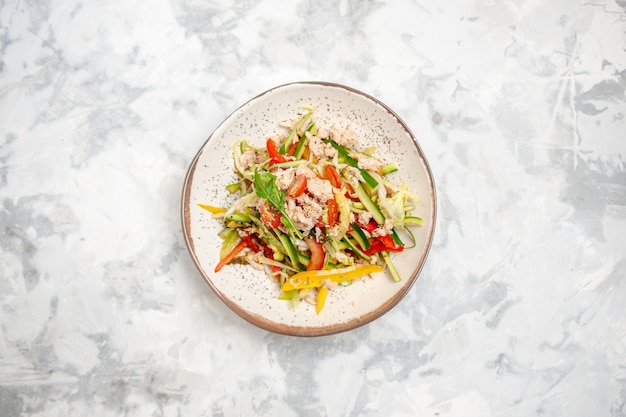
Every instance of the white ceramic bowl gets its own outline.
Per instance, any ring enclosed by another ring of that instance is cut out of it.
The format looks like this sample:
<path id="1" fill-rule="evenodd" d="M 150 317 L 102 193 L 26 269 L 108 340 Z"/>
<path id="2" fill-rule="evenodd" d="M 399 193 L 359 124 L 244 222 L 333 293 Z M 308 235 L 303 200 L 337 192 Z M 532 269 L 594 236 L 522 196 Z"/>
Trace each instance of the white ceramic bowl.
<path id="1" fill-rule="evenodd" d="M 436 212 L 436 195 L 432 175 L 426 159 L 411 131 L 393 111 L 375 98 L 354 89 L 336 84 L 317 82 L 299 82 L 279 86 L 260 94 L 241 106 L 219 125 L 198 152 L 190 165 L 184 184 L 182 203 L 182 224 L 187 247 L 201 275 L 223 302 L 242 318 L 259 327 L 277 333 L 299 336 L 313 336 L 333 334 L 359 327 L 383 315 L 397 304 L 411 288 L 425 262 L 433 237 Z M 359 146 L 377 146 L 376 154 L 386 162 L 395 162 L 400 169 L 389 177 L 395 183 L 404 182 L 421 199 L 413 213 L 423 218 L 424 226 L 414 229 L 417 242 L 415 247 L 391 256 L 403 279 L 396 283 L 387 272 L 373 274 L 373 279 L 330 290 L 323 311 L 317 316 L 314 306 L 302 301 L 293 309 L 289 302 L 278 300 L 279 286 L 263 273 L 247 265 L 237 264 L 228 265 L 217 273 L 213 272 L 219 258 L 221 240 L 217 235 L 223 225 L 196 204 L 225 205 L 232 200 L 224 186 L 236 180 L 231 146 L 234 141 L 244 138 L 251 144 L 263 147 L 267 138 L 282 131 L 277 122 L 293 119 L 303 106 L 315 106 L 319 122 L 329 128 L 334 125 L 349 126 L 359 134 Z"/>

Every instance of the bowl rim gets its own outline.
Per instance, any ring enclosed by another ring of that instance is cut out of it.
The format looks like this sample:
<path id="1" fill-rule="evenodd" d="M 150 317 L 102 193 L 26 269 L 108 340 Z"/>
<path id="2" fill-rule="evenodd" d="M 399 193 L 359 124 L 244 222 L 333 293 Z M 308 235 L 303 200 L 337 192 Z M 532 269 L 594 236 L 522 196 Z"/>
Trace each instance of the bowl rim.
<path id="1" fill-rule="evenodd" d="M 229 114 L 216 126 L 208 137 L 202 144 L 190 162 L 183 182 L 181 204 L 181 219 L 183 235 L 187 251 L 191 257 L 196 268 L 203 279 L 226 306 L 247 322 L 267 331 L 288 336 L 309 337 L 332 335 L 352 330 L 365 325 L 383 316 L 399 303 L 411 289 L 419 277 L 430 252 L 435 232 L 437 213 L 437 195 L 434 178 L 430 165 L 417 139 L 408 126 L 397 113 L 376 97 L 352 87 L 332 82 L 322 81 L 296 81 L 278 85 L 262 92 L 245 101 Z M 203 152 L 216 133 L 235 115 L 253 102 L 278 90 L 299 86 L 315 86 L 342 89 L 365 98 L 380 106 L 394 118 L 398 124 L 410 137 L 420 159 L 424 165 L 427 174 L 430 191 L 430 202 L 432 206 L 431 222 L 426 235 L 425 247 L 417 266 L 408 284 L 377 308 L 353 319 L 327 326 L 315 326 L 307 327 L 290 325 L 276 322 L 246 310 L 230 299 L 221 291 L 215 285 L 203 268 L 196 254 L 191 234 L 190 204 L 191 186 L 197 164 Z"/>

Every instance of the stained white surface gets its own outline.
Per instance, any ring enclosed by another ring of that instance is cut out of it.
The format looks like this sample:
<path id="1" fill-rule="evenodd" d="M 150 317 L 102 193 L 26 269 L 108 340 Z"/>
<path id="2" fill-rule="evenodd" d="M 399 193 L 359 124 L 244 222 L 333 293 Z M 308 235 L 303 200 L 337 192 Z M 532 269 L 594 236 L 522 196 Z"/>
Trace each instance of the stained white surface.
<path id="1" fill-rule="evenodd" d="M 0 6 L 0 392 L 1 416 L 462 416 L 622 416 L 626 414 L 626 176 L 624 169 L 626 118 L 626 4 L 623 0 L 466 2 L 282 1 L 243 2 L 159 1 L 146 2 L 61 0 L 52 2 L 5 1 Z M 423 273 L 405 299 L 385 317 L 355 331 L 316 339 L 289 338 L 255 328 L 231 312 L 202 281 L 183 245 L 179 212 L 182 183 L 188 164 L 207 137 L 229 113 L 253 96 L 276 85 L 301 79 L 342 83 L 376 96 L 396 111 L 419 138 L 433 170 L 439 202 L 436 237 Z"/>

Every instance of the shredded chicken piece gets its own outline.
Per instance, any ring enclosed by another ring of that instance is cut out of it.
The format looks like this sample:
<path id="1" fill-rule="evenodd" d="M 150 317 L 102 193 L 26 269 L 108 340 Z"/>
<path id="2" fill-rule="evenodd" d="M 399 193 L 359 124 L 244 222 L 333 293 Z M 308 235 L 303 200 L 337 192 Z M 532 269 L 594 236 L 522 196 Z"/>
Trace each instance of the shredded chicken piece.
<path id="1" fill-rule="evenodd" d="M 370 171 L 376 172 L 380 172 L 382 170 L 383 164 L 381 161 L 376 158 L 372 157 L 362 154 L 357 155 L 358 166 L 363 169 Z"/>
<path id="2" fill-rule="evenodd" d="M 364 180 L 359 169 L 351 166 L 348 166 L 342 169 L 342 173 L 347 182 L 355 189 L 358 188 L 360 182 L 364 182 Z"/>
<path id="3" fill-rule="evenodd" d="M 313 170 L 306 165 L 305 164 L 298 166 L 295 170 L 295 174 L 298 175 L 304 175 L 307 179 L 307 180 L 311 178 L 317 177 L 317 176 Z"/>
<path id="4" fill-rule="evenodd" d="M 252 149 L 248 149 L 242 153 L 239 158 L 239 162 L 241 166 L 242 169 L 247 169 L 253 166 L 256 162 L 257 156 L 256 157 L 256 152 Z"/>
<path id="5" fill-rule="evenodd" d="M 309 193 L 315 197 L 318 201 L 322 202 L 326 202 L 334 198 L 333 188 L 330 181 L 316 177 L 308 178 L 307 189 Z"/>
<path id="6" fill-rule="evenodd" d="M 373 216 L 371 212 L 367 211 L 365 211 L 358 214 L 358 222 L 361 224 L 365 225 L 369 223 Z"/>
<path id="7" fill-rule="evenodd" d="M 355 131 L 350 128 L 349 127 L 343 130 L 339 129 L 338 127 L 334 126 L 330 132 L 330 137 L 333 141 L 342 146 L 347 147 L 352 147 L 358 143 L 358 137 Z"/>
<path id="8" fill-rule="evenodd" d="M 307 136 L 309 139 L 309 148 L 312 154 L 318 158 L 322 158 L 331 159 L 335 157 L 338 153 L 336 149 L 332 145 L 328 143 L 324 143 L 320 136 L 312 135 L 308 132 L 306 132 Z"/>
<path id="9" fill-rule="evenodd" d="M 285 190 L 289 187 L 293 180 L 295 176 L 295 171 L 292 167 L 287 169 L 277 170 L 274 174 L 276 178 L 276 186 L 280 189 Z"/>
<path id="10" fill-rule="evenodd" d="M 393 221 L 390 219 L 385 219 L 385 220 L 384 224 L 377 228 L 372 231 L 372 235 L 373 237 L 384 236 L 390 234 L 392 229 L 393 229 Z"/>
<path id="11" fill-rule="evenodd" d="M 289 216 L 294 222 L 297 228 L 303 231 L 305 234 L 313 228 L 322 214 L 324 208 L 317 200 L 306 193 L 305 193 L 296 198 L 287 198 L 285 210 Z"/>

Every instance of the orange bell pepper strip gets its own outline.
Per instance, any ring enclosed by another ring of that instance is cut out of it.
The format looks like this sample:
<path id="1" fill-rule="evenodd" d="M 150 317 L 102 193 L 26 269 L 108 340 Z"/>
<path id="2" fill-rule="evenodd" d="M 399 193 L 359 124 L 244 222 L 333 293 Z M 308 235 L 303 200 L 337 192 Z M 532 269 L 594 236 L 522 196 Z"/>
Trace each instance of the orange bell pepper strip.
<path id="1" fill-rule="evenodd" d="M 219 262 L 215 268 L 215 272 L 219 272 L 224 266 L 230 262 L 242 251 L 248 246 L 248 242 L 243 238 L 233 249 L 230 253 L 229 253 Z"/>
<path id="2" fill-rule="evenodd" d="M 324 167 L 323 175 L 324 179 L 326 179 L 330 182 L 333 187 L 337 188 L 341 188 L 342 185 L 342 181 L 339 175 L 339 174 L 334 166 L 329 164 Z"/>
<path id="3" fill-rule="evenodd" d="M 328 226 L 331 227 L 335 226 L 338 222 L 339 218 L 339 211 L 338 204 L 335 198 L 329 199 L 327 204 L 328 210 Z"/>
<path id="4" fill-rule="evenodd" d="M 321 270 L 324 264 L 324 260 L 325 256 L 322 244 L 315 239 L 316 238 L 308 237 L 303 239 L 304 240 L 311 253 L 310 260 L 307 265 L 307 270 Z"/>
<path id="5" fill-rule="evenodd" d="M 298 146 L 299 142 L 293 142 L 289 149 L 287 153 L 287 155 L 292 156 L 294 156 L 296 150 Z"/>

